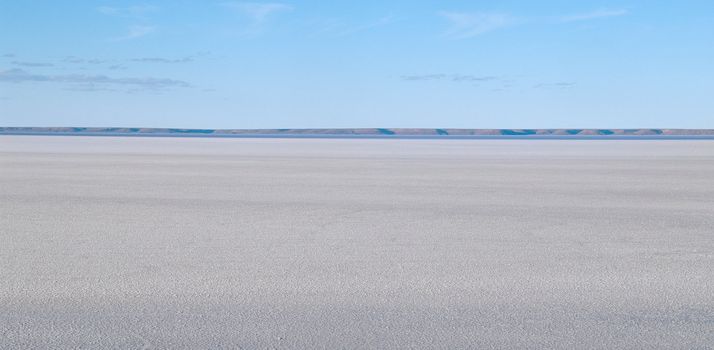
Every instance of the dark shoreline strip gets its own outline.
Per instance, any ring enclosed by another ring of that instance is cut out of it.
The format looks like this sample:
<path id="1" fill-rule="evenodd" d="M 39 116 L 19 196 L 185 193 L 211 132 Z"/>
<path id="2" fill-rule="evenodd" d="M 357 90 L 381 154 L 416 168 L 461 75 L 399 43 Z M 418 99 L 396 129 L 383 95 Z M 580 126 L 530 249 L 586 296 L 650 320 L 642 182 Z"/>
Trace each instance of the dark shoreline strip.
<path id="1" fill-rule="evenodd" d="M 532 134 L 504 135 L 413 135 L 387 134 L 235 134 L 201 133 L 133 133 L 99 132 L 32 132 L 0 131 L 0 135 L 27 136 L 83 136 L 106 137 L 159 137 L 192 138 L 259 138 L 276 139 L 280 138 L 291 139 L 428 139 L 451 140 L 714 140 L 714 135 L 536 135 Z"/>

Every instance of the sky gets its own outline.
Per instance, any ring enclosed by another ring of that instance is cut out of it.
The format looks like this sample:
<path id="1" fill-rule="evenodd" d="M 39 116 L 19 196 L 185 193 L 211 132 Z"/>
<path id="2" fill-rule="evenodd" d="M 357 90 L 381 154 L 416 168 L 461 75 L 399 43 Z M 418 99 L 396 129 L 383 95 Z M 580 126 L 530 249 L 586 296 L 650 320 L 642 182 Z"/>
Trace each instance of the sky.
<path id="1" fill-rule="evenodd" d="M 0 126 L 59 126 L 225 128 L 345 128 L 358 127 L 501 128 L 714 128 L 714 1 L 616 0 L 427 1 L 406 0 L 356 1 L 280 0 L 261 2 L 194 0 L 101 1 L 73 0 L 0 0 Z"/>

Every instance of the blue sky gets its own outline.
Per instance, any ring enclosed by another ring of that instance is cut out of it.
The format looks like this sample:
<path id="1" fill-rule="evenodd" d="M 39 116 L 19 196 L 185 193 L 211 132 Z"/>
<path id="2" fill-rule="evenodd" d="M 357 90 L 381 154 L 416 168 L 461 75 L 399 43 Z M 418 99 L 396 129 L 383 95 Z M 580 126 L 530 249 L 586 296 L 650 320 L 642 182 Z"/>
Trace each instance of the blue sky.
<path id="1" fill-rule="evenodd" d="M 73 1 L 0 0 L 0 126 L 123 126 L 216 128 L 411 127 L 515 128 L 620 128 L 651 127 L 714 128 L 714 1 L 564 1 L 326 1 L 308 0 L 257 2 L 196 0 L 148 1 Z"/>

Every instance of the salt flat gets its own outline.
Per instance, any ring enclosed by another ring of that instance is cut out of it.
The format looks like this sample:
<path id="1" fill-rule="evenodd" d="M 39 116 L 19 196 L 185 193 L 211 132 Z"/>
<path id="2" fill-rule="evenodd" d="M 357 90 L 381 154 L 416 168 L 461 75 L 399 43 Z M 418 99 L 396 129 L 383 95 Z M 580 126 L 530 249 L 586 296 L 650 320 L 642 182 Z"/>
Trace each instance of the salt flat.
<path id="1" fill-rule="evenodd" d="M 383 348 L 513 348 L 610 349 L 615 348 L 714 349 L 714 141 L 264 139 L 154 138 L 4 136 L 0 137 L 0 348 L 300 349 Z"/>

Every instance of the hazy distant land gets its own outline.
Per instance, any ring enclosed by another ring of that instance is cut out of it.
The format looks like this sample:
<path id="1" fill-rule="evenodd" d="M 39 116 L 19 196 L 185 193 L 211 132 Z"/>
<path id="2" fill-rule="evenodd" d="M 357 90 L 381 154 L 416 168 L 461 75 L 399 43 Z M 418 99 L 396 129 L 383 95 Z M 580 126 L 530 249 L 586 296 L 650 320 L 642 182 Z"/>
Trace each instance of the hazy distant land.
<path id="1" fill-rule="evenodd" d="M 325 136 L 447 136 L 534 136 L 545 137 L 549 136 L 566 137 L 647 136 L 714 136 L 714 129 L 566 129 L 469 129 L 439 128 L 318 128 L 296 129 L 191 129 L 169 128 L 130 128 L 108 127 L 0 127 L 0 134 L 63 134 L 122 135 L 142 135 L 146 136 L 157 135 L 227 136 L 273 135 L 298 136 L 320 135 Z"/>

